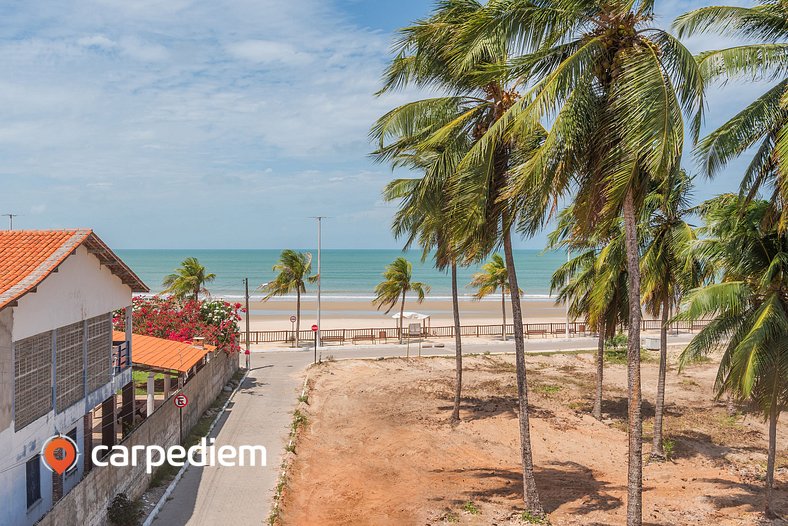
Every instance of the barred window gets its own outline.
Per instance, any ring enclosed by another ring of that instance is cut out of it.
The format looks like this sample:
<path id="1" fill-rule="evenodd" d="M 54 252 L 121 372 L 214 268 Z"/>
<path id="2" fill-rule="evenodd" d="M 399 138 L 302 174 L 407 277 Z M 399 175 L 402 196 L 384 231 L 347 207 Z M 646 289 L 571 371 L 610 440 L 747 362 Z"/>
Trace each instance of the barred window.
<path id="1" fill-rule="evenodd" d="M 60 412 L 74 404 L 84 397 L 83 356 L 83 341 L 84 335 L 83 322 L 79 322 L 58 329 L 56 341 L 56 400 L 57 412 Z"/>
<path id="2" fill-rule="evenodd" d="M 51 332 L 46 332 L 14 342 L 14 358 L 15 376 L 14 386 L 15 430 L 18 431 L 49 412 L 52 408 L 52 337 Z"/>
<path id="3" fill-rule="evenodd" d="M 88 320 L 87 337 L 87 367 L 88 393 L 92 392 L 104 385 L 111 380 L 112 326 L 112 319 L 110 314 L 106 314 Z"/>

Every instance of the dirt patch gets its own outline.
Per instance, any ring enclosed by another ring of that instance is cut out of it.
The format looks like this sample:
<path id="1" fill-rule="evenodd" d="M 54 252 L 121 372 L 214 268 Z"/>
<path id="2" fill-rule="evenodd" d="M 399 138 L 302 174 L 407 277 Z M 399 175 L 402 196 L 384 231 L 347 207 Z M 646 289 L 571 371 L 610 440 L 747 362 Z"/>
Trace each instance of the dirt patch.
<path id="1" fill-rule="evenodd" d="M 514 357 L 484 355 L 465 358 L 462 422 L 454 426 L 449 423 L 453 394 L 453 358 L 333 362 L 313 369 L 314 387 L 309 399 L 309 425 L 300 436 L 283 507 L 284 525 L 355 525 L 522 524 L 522 483 L 519 455 Z M 606 367 L 604 422 L 589 417 L 595 369 L 590 355 L 528 356 L 532 436 L 538 488 L 552 525 L 616 525 L 625 523 L 626 473 L 626 368 L 618 365 Z M 680 375 L 673 369 L 668 373 L 666 434 L 673 442 L 673 461 L 647 464 L 644 469 L 644 525 L 761 525 L 762 484 L 765 466 L 766 426 L 755 414 L 728 419 L 725 404 L 712 401 L 715 364 L 693 366 Z M 785 439 L 787 428 L 784 419 L 780 424 L 777 488 L 778 509 L 788 512 L 788 453 Z M 649 452 L 657 367 L 650 363 L 643 366 L 645 454 Z"/>

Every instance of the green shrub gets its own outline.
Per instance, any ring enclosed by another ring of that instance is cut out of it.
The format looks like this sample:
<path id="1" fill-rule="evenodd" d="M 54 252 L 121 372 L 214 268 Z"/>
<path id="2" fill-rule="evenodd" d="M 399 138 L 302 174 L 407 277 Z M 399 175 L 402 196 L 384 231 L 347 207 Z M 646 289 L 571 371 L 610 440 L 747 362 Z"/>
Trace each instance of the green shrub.
<path id="1" fill-rule="evenodd" d="M 481 513 L 480 509 L 471 501 L 467 501 L 463 506 L 463 510 L 473 515 L 477 515 Z"/>
<path id="2" fill-rule="evenodd" d="M 141 503 L 137 501 L 131 501 L 125 493 L 117 494 L 108 508 L 108 518 L 113 525 L 120 526 L 137 526 L 142 514 Z"/>

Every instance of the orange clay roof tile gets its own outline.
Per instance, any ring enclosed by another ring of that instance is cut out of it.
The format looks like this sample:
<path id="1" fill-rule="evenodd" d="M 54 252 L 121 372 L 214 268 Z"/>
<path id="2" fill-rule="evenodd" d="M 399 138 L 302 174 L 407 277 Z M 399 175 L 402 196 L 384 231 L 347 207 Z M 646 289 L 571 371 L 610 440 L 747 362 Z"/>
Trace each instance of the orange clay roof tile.
<path id="1" fill-rule="evenodd" d="M 13 231 L 0 231 L 0 310 L 35 288 L 50 274 L 78 247 L 84 244 L 116 275 L 135 292 L 148 292 L 147 286 L 89 229 L 72 229 L 66 230 L 32 231 L 19 230 Z"/>
<path id="2" fill-rule="evenodd" d="M 132 364 L 159 370 L 166 370 L 186 372 L 199 362 L 208 352 L 214 351 L 216 347 L 206 344 L 204 349 L 198 349 L 190 343 L 174 341 L 145 335 L 132 334 Z M 125 340 L 125 333 L 115 331 L 112 337 L 116 341 Z"/>

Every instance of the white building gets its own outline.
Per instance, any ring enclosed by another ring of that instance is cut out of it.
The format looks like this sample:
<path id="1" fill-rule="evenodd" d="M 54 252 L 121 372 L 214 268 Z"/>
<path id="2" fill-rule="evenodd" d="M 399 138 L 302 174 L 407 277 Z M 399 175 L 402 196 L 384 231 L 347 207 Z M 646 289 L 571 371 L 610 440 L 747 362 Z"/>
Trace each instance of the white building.
<path id="1" fill-rule="evenodd" d="M 126 320 L 130 318 L 132 293 L 149 291 L 144 284 L 91 230 L 61 230 L 57 231 L 0 231 L 0 503 L 0 525 L 32 525 L 78 482 L 90 467 L 90 452 L 93 446 L 94 408 L 101 406 L 101 444 L 115 444 L 119 430 L 118 415 L 124 423 L 132 418 L 134 391 L 130 369 L 131 335 L 129 330 L 124 341 L 113 341 L 112 318 L 115 311 L 125 309 Z M 61 476 L 50 471 L 38 460 L 42 445 L 50 437 L 58 433 L 70 435 L 77 443 L 80 455 L 76 469 Z M 116 394 L 122 390 L 123 407 L 117 411 Z"/>

